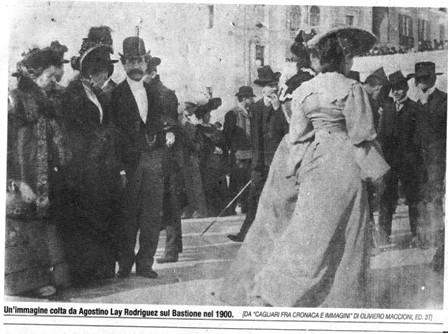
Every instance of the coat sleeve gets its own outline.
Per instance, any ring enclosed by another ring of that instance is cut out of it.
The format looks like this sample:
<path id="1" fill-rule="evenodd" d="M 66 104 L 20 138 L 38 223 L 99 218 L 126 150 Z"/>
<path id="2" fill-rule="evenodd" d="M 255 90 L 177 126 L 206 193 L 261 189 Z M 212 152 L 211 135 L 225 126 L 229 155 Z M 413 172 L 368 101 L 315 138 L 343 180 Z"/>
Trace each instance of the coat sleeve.
<path id="1" fill-rule="evenodd" d="M 343 112 L 346 122 L 347 132 L 350 139 L 354 146 L 354 159 L 360 169 L 360 175 L 363 180 L 375 182 L 382 178 L 386 174 L 390 168 L 385 160 L 380 146 L 376 140 L 376 134 L 371 107 L 370 106 L 367 93 L 361 85 L 355 84 L 349 92 Z"/>

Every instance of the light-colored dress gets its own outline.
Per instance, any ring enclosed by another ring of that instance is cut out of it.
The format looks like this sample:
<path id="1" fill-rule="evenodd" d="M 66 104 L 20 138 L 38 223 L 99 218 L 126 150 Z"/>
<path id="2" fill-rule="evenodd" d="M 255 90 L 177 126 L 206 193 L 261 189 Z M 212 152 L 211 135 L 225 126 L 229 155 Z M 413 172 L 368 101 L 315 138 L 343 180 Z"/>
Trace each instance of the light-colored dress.
<path id="1" fill-rule="evenodd" d="M 367 265 L 367 223 L 369 219 L 369 211 L 365 180 L 376 180 L 386 173 L 389 168 L 379 152 L 375 143 L 376 134 L 367 94 L 360 84 L 337 73 L 324 73 L 303 84 L 294 92 L 290 132 L 282 141 L 275 155 L 264 190 L 261 196 L 255 221 L 225 279 L 219 297 L 225 302 L 232 305 L 266 304 L 275 306 L 324 307 L 364 307 L 365 277 Z"/>

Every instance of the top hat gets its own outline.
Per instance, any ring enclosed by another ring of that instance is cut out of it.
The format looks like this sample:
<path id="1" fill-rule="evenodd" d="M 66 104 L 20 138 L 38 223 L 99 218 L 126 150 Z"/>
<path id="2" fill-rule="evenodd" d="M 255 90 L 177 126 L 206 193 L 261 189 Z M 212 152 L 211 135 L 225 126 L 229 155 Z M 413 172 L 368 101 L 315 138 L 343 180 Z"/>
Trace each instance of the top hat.
<path id="1" fill-rule="evenodd" d="M 261 86 L 265 86 L 271 83 L 278 83 L 281 74 L 280 72 L 276 72 L 274 73 L 269 65 L 267 65 L 257 69 L 258 73 L 258 79 L 255 80 L 254 83 Z"/>
<path id="2" fill-rule="evenodd" d="M 383 68 L 384 67 L 380 67 L 380 68 L 371 73 L 366 79 L 366 81 L 370 78 L 376 78 L 379 82 L 380 85 L 384 86 L 389 84 L 389 81 Z"/>
<path id="3" fill-rule="evenodd" d="M 128 37 L 123 40 L 123 54 L 120 54 L 121 57 L 128 58 L 145 56 L 146 55 L 146 51 L 144 41 L 140 37 L 134 36 L 130 36 L 132 37 Z"/>
<path id="4" fill-rule="evenodd" d="M 435 63 L 431 62 L 427 61 L 429 62 L 419 62 L 415 64 L 415 73 L 410 74 L 409 73 L 408 78 L 415 78 L 427 76 L 435 75 L 439 75 L 443 74 L 439 72 L 437 74 L 435 71 Z"/>
<path id="5" fill-rule="evenodd" d="M 351 69 L 347 75 L 348 78 L 353 79 L 359 82 L 360 82 L 360 72 L 356 71 L 352 71 Z"/>
<path id="6" fill-rule="evenodd" d="M 358 55 L 363 54 L 369 51 L 373 46 L 376 43 L 377 39 L 373 33 L 364 29 L 357 28 L 353 27 L 342 27 L 329 30 L 329 31 L 318 34 L 311 39 L 307 44 L 310 47 L 315 47 L 324 43 L 327 38 L 336 37 L 342 46 L 345 52 L 354 55 Z"/>
<path id="7" fill-rule="evenodd" d="M 235 95 L 235 96 L 242 97 L 255 97 L 252 87 L 248 86 L 241 86 L 238 91 Z"/>
<path id="8" fill-rule="evenodd" d="M 392 87 L 397 86 L 403 84 L 407 84 L 407 80 L 408 80 L 402 73 L 401 71 L 397 71 L 389 75 L 389 80 L 390 84 Z"/>

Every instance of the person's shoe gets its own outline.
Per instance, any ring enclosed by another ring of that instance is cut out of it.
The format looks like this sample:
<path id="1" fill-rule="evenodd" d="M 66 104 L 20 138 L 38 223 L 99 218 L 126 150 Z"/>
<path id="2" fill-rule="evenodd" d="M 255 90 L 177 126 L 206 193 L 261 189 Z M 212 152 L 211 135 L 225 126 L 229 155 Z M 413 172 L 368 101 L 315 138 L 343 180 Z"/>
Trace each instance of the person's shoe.
<path id="1" fill-rule="evenodd" d="M 137 271 L 136 275 L 139 276 L 145 277 L 147 278 L 154 279 L 158 277 L 158 274 L 154 271 L 150 269 L 147 270 Z"/>
<path id="2" fill-rule="evenodd" d="M 244 237 L 239 233 L 237 234 L 231 234 L 227 235 L 227 238 L 231 240 L 231 241 L 238 242 L 242 242 L 244 241 Z"/>
<path id="3" fill-rule="evenodd" d="M 160 264 L 167 263 L 173 263 L 178 261 L 178 256 L 167 256 L 160 258 L 156 259 L 156 262 Z"/>

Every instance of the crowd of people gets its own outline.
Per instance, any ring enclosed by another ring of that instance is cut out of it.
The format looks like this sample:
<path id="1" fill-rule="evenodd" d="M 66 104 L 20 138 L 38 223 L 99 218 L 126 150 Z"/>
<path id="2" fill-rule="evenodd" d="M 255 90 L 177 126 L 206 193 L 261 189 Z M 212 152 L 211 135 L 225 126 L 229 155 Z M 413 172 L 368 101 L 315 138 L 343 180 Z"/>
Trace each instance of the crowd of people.
<path id="1" fill-rule="evenodd" d="M 137 276 L 157 278 L 153 265 L 161 229 L 166 229 L 165 253 L 157 262 L 177 262 L 182 251 L 181 218 L 227 215 L 242 211 L 246 216 L 239 233 L 227 235 L 232 241 L 244 243 L 224 282 L 221 297 L 227 303 L 236 305 L 335 306 L 361 306 L 369 226 L 373 221 L 373 208 L 378 207 L 381 244 L 391 242 L 392 221 L 400 192 L 404 194 L 409 211 L 412 247 L 438 247 L 432 264 L 437 272 L 443 269 L 444 196 L 446 137 L 446 94 L 435 87 L 437 74 L 434 62 L 415 63 L 415 73 L 406 77 L 399 71 L 386 75 L 383 68 L 374 71 L 361 83 L 358 72 L 351 71 L 354 57 L 370 52 L 376 40 L 370 33 L 357 28 L 341 28 L 313 36 L 299 32 L 292 46 L 298 71 L 289 77 L 273 70 L 269 65 L 260 67 L 254 84 L 262 87 L 262 95 L 257 101 L 252 86 L 235 88 L 235 107 L 226 113 L 223 124 L 210 122 L 211 112 L 222 106 L 222 99 L 205 94 L 188 98 L 180 106 L 174 91 L 164 85 L 156 71 L 162 60 L 150 54 L 140 36 L 130 36 L 123 40 L 121 58 L 115 61 L 110 27 L 91 27 L 81 44 L 78 56 L 65 61 L 66 47 L 55 40 L 49 47 L 29 49 L 17 65 L 17 88 L 10 91 L 8 116 L 7 215 L 14 219 L 42 219 L 56 225 L 62 239 L 73 285 L 83 286 L 93 280 L 128 277 L 135 263 Z M 77 75 L 66 88 L 59 85 L 65 64 L 70 62 Z M 126 79 L 117 84 L 110 78 L 119 60 L 126 73 Z M 409 78 L 413 78 L 420 94 L 415 101 L 407 97 Z M 134 253 L 138 234 L 139 251 Z"/>

